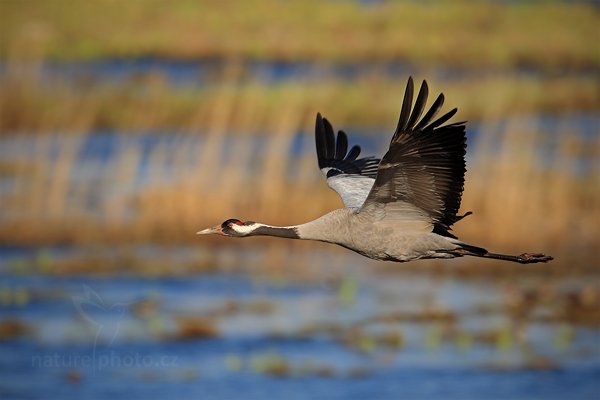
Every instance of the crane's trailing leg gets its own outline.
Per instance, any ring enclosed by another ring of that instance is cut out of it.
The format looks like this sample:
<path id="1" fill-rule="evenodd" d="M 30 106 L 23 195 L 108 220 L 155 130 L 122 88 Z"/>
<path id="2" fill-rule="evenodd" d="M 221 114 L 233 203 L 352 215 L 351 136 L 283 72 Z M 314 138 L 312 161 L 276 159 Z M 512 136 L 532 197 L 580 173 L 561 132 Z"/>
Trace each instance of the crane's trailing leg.
<path id="1" fill-rule="evenodd" d="M 456 254 L 461 256 L 466 255 L 478 257 L 495 259 L 509 261 L 525 264 L 543 262 L 547 262 L 553 260 L 553 257 L 540 253 L 523 253 L 517 256 L 493 253 L 490 252 L 482 248 L 465 244 L 461 244 L 462 248 L 456 251 Z"/>
<path id="2" fill-rule="evenodd" d="M 542 262 L 547 262 L 553 260 L 553 257 L 540 253 L 523 253 L 517 256 L 507 255 L 492 253 L 489 252 L 481 257 L 503 260 L 511 261 L 516 262 L 523 264 L 535 263 Z"/>

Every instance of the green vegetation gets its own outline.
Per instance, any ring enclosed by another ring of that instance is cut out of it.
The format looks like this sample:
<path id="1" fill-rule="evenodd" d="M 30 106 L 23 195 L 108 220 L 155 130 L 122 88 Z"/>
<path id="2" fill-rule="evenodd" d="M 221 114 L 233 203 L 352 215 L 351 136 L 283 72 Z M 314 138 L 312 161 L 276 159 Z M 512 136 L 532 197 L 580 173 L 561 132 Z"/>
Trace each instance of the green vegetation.
<path id="1" fill-rule="evenodd" d="M 84 2 L 54 1 L 4 1 L 0 3 L 3 24 L 0 39 L 0 57 L 5 59 L 29 57 L 74 60 L 122 57 L 206 58 L 210 57 L 294 60 L 329 60 L 376 61 L 402 60 L 421 65 L 444 65 L 494 67 L 534 66 L 541 69 L 596 68 L 600 66 L 600 54 L 590 41 L 597 36 L 598 10 L 591 4 L 569 4 L 565 2 L 471 2 L 467 1 L 413 2 L 383 2 L 367 5 L 356 2 L 287 1 L 265 0 L 200 2 L 188 0 L 174 2 L 137 0 L 122 2 L 102 1 Z"/>
<path id="2" fill-rule="evenodd" d="M 94 129 L 125 131 L 164 130 L 194 131 L 209 129 L 217 102 L 229 102 L 228 129 L 246 131 L 248 122 L 238 115 L 245 102 L 252 102 L 252 124 L 259 129 L 291 97 L 296 97 L 297 112 L 305 120 L 319 111 L 347 126 L 389 127 L 383 121 L 395 121 L 405 79 L 394 79 L 381 72 L 391 61 L 413 66 L 419 72 L 414 78 L 427 78 L 434 87 L 439 87 L 461 111 L 462 118 L 472 120 L 496 118 L 523 113 L 558 113 L 597 110 L 600 103 L 600 86 L 594 70 L 600 69 L 600 54 L 589 40 L 597 35 L 597 9 L 591 5 L 549 1 L 521 3 L 442 1 L 434 3 L 408 2 L 383 2 L 367 5 L 360 2 L 251 0 L 247 2 L 143 1 L 112 2 L 108 1 L 79 2 L 53 1 L 0 1 L 0 59 L 6 68 L 0 79 L 0 131 L 49 132 L 53 131 L 84 132 Z M 63 78 L 41 79 L 39 67 L 49 60 L 73 62 L 113 59 L 133 59 L 143 57 L 224 61 L 224 69 L 202 88 L 171 86 L 162 73 L 139 73 L 123 83 L 89 77 L 74 81 Z M 305 61 L 316 67 L 342 62 L 363 67 L 368 72 L 351 81 L 328 78 L 266 84 L 247 70 L 247 62 L 257 59 L 267 61 Z M 437 82 L 434 73 L 439 68 L 469 68 L 468 77 Z M 514 72 L 522 67 L 534 69 L 535 74 Z"/>
<path id="3" fill-rule="evenodd" d="M 272 116 L 281 112 L 281 106 L 293 100 L 296 106 L 294 118 L 305 120 L 308 126 L 318 111 L 323 113 L 339 127 L 375 127 L 391 132 L 397 116 L 406 80 L 381 77 L 362 77 L 350 82 L 338 80 L 291 81 L 268 85 L 256 80 L 242 80 L 227 74 L 212 84 L 199 88 L 169 86 L 162 75 L 150 74 L 124 83 L 88 82 L 83 87 L 61 80 L 41 83 L 38 76 L 21 76 L 9 75 L 0 81 L 0 132 L 52 132 L 56 131 L 85 133 L 92 130 L 139 131 L 175 130 L 198 134 L 210 129 L 214 121 L 215 109 L 227 107 L 227 129 L 236 132 L 254 132 L 264 130 Z M 596 78 L 576 75 L 540 78 L 510 75 L 502 76 L 485 76 L 462 80 L 438 81 L 422 73 L 434 91 L 442 90 L 451 105 L 459 108 L 461 117 L 470 121 L 503 118 L 512 115 L 539 113 L 557 114 L 596 110 L 600 101 L 600 87 Z"/>

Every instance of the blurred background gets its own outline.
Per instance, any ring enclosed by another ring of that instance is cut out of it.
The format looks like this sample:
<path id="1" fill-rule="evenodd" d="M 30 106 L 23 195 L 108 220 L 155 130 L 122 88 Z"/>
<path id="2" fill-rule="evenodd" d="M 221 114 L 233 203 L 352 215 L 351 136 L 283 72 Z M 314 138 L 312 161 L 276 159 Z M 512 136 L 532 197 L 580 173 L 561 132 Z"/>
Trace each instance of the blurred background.
<path id="1" fill-rule="evenodd" d="M 260 399 L 270 396 L 285 398 L 597 398 L 600 394 L 600 134 L 599 6 L 593 1 L 512 2 L 418 1 L 99 1 L 4 1 L 0 4 L 0 398 L 163 398 Z M 432 98 L 443 91 L 447 109 L 460 109 L 453 121 L 468 120 L 467 175 L 461 210 L 475 213 L 453 227 L 462 240 L 503 253 L 543 252 L 556 257 L 549 265 L 517 265 L 474 258 L 401 264 L 376 262 L 331 245 L 263 238 L 239 240 L 196 236 L 194 232 L 231 218 L 283 225 L 304 223 L 342 205 L 318 170 L 314 145 L 314 117 L 319 111 L 363 149 L 363 155 L 384 155 L 398 117 L 407 77 L 428 81 Z"/>

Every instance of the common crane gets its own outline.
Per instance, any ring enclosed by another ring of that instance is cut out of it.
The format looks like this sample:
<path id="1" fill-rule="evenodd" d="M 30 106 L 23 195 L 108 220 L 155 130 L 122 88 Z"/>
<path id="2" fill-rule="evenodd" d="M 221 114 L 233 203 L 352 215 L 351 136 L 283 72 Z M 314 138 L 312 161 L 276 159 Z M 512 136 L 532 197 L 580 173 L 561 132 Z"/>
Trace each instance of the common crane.
<path id="1" fill-rule="evenodd" d="M 380 159 L 372 157 L 358 158 L 361 148 L 355 144 L 348 152 L 348 138 L 342 130 L 336 136 L 328 120 L 317 114 L 315 136 L 319 168 L 326 176 L 328 185 L 339 194 L 345 207 L 332 211 L 315 220 L 297 226 L 273 226 L 251 221 L 243 222 L 237 219 L 228 219 L 220 225 L 196 232 L 200 234 L 217 234 L 230 237 L 265 236 L 321 241 L 337 244 L 372 259 L 401 262 L 418 259 L 449 258 L 472 256 L 526 263 L 546 262 L 554 258 L 540 253 L 524 253 L 518 256 L 492 253 L 483 248 L 464 243 L 450 232 L 453 224 L 470 214 L 458 215 L 464 184 L 466 144 L 465 122 L 445 124 L 457 112 L 456 108 L 435 119 L 444 102 L 444 97 L 441 93 L 421 119 L 428 97 L 428 85 L 424 80 L 413 107 L 414 84 L 411 76 L 408 81 L 397 126 L 386 154 Z"/>

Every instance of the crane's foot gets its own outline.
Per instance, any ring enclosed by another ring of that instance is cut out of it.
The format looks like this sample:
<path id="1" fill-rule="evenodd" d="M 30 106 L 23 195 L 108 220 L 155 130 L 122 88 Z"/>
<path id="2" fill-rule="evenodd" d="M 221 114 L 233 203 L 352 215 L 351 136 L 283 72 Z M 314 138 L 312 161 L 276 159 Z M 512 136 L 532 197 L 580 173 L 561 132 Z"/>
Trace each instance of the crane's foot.
<path id="1" fill-rule="evenodd" d="M 524 263 L 528 263 L 547 262 L 553 260 L 553 257 L 539 253 L 524 253 L 518 256 L 517 257 L 519 262 Z"/>

